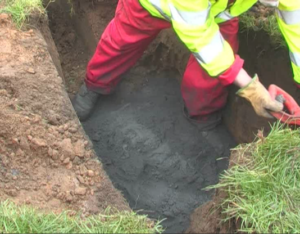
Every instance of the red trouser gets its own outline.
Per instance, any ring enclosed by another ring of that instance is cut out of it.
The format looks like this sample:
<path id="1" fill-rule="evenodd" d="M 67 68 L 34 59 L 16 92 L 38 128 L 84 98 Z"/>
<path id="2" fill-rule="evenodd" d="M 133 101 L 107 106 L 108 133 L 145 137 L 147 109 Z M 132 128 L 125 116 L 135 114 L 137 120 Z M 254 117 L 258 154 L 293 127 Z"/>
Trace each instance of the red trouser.
<path id="1" fill-rule="evenodd" d="M 89 88 L 102 94 L 107 94 L 111 93 L 120 80 L 122 74 L 131 68 L 142 55 L 148 46 L 155 38 L 161 30 L 171 27 L 170 23 L 164 20 L 151 16 L 140 4 L 138 0 L 119 0 L 114 19 L 109 24 L 102 35 L 94 55 L 88 64 L 86 78 L 85 82 Z M 192 54 L 191 55 L 182 81 L 181 90 L 183 99 L 189 116 L 201 120 L 205 120 L 208 115 L 222 108 L 226 104 L 227 98 L 227 88 L 216 78 L 211 78 L 203 68 L 198 63 Z M 229 43 L 236 54 L 238 48 L 238 41 L 237 37 L 238 27 L 238 19 L 234 19 L 218 25 L 223 36 Z"/>

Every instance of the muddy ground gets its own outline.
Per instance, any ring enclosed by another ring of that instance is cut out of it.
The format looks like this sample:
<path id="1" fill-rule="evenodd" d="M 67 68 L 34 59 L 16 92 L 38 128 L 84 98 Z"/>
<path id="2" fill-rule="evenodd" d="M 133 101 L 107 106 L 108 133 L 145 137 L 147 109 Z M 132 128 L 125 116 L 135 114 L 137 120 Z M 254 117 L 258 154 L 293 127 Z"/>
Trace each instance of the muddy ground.
<path id="1" fill-rule="evenodd" d="M 140 82 L 136 84 L 134 79 L 126 79 L 114 95 L 101 97 L 91 118 L 82 125 L 90 137 L 97 153 L 113 183 L 122 191 L 133 210 L 142 210 L 151 217 L 157 219 L 167 219 L 163 224 L 168 233 L 183 233 L 189 225 L 189 217 L 192 211 L 200 205 L 211 199 L 211 193 L 201 190 L 207 186 L 218 182 L 219 173 L 226 168 L 231 148 L 235 146 L 234 140 L 223 125 L 219 127 L 219 131 L 209 139 L 204 138 L 197 129 L 187 121 L 182 112 L 182 103 L 179 84 L 169 71 L 160 75 L 155 74 L 144 77 L 138 77 Z M 225 147 L 222 151 L 217 150 L 216 142 Z"/>

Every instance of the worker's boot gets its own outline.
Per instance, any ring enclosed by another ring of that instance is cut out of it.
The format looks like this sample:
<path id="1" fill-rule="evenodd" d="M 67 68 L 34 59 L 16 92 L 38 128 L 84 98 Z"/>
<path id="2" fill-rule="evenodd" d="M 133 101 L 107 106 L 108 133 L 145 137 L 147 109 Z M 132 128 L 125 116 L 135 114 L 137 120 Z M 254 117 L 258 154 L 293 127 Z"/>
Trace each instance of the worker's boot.
<path id="1" fill-rule="evenodd" d="M 203 120 L 199 120 L 196 118 L 190 117 L 187 110 L 185 106 L 183 111 L 184 115 L 188 120 L 189 122 L 195 126 L 201 131 L 207 131 L 212 130 L 221 123 L 222 116 L 222 112 L 220 111 L 218 111 L 212 114 L 205 119 L 205 121 Z"/>
<path id="2" fill-rule="evenodd" d="M 208 118 L 204 121 L 202 120 L 200 121 L 196 119 L 190 118 L 187 111 L 185 107 L 184 110 L 184 114 L 188 121 L 192 124 L 198 129 L 200 133 L 214 149 L 219 157 L 221 157 L 226 151 L 235 146 L 235 143 L 229 132 L 224 124 L 221 124 L 222 120 L 222 110 L 216 112 L 207 117 Z"/>
<path id="3" fill-rule="evenodd" d="M 99 96 L 99 94 L 95 92 L 90 90 L 87 88 L 85 82 L 80 88 L 79 92 L 77 94 L 73 100 L 72 102 L 73 106 L 74 109 L 80 121 L 84 121 L 85 120 L 89 117 L 93 110 Z"/>

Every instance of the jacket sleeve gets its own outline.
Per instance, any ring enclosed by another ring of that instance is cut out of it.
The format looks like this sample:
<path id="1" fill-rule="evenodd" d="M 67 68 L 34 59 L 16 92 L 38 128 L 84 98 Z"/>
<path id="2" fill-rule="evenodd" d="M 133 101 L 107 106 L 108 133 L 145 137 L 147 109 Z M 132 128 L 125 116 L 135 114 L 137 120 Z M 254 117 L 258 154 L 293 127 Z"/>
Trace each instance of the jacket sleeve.
<path id="1" fill-rule="evenodd" d="M 294 79 L 296 83 L 300 84 L 300 0 L 280 0 L 280 1 L 276 15 L 278 24 L 281 31 L 284 37 L 289 48 L 289 52 L 291 60 L 291 63 L 294 75 Z"/>
<path id="2" fill-rule="evenodd" d="M 208 73 L 211 77 L 219 77 L 225 85 L 232 83 L 240 69 L 243 63 L 239 62 L 239 69 L 231 69 L 231 65 L 236 65 L 236 58 L 229 44 L 224 39 L 219 30 L 219 26 L 215 21 L 214 16 L 210 13 L 211 3 L 207 0 L 192 0 L 188 1 L 176 0 L 172 0 L 168 7 L 170 11 L 172 25 L 177 35 L 193 54 L 199 63 Z M 225 72 L 227 74 L 223 77 L 219 76 Z"/>

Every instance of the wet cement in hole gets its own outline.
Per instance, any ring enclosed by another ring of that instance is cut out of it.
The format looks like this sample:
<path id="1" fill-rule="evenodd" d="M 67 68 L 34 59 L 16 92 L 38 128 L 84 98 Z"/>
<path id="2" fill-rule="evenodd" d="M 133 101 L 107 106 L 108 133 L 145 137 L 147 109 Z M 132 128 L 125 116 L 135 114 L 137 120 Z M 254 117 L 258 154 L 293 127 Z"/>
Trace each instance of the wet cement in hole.
<path id="1" fill-rule="evenodd" d="M 217 182 L 219 173 L 227 167 L 228 157 L 230 153 L 229 149 L 235 145 L 234 141 L 224 126 L 219 126 L 219 135 L 215 136 L 216 142 L 208 141 L 197 129 L 186 120 L 182 113 L 182 102 L 179 83 L 169 74 L 164 73 L 160 75 L 154 75 L 142 78 L 137 82 L 132 79 L 127 79 L 122 82 L 117 91 L 113 95 L 102 97 L 99 101 L 95 110 L 90 119 L 83 123 L 85 130 L 93 142 L 94 147 L 114 185 L 123 192 L 131 207 L 135 210 L 141 210 L 152 218 L 161 219 L 166 219 L 163 224 L 167 232 L 182 232 L 189 226 L 189 216 L 193 210 L 211 198 L 211 193 L 206 192 L 201 189 Z M 216 149 L 221 143 L 225 146 L 225 150 L 221 152 Z M 215 160 L 221 157 L 226 157 L 222 160 Z"/>

